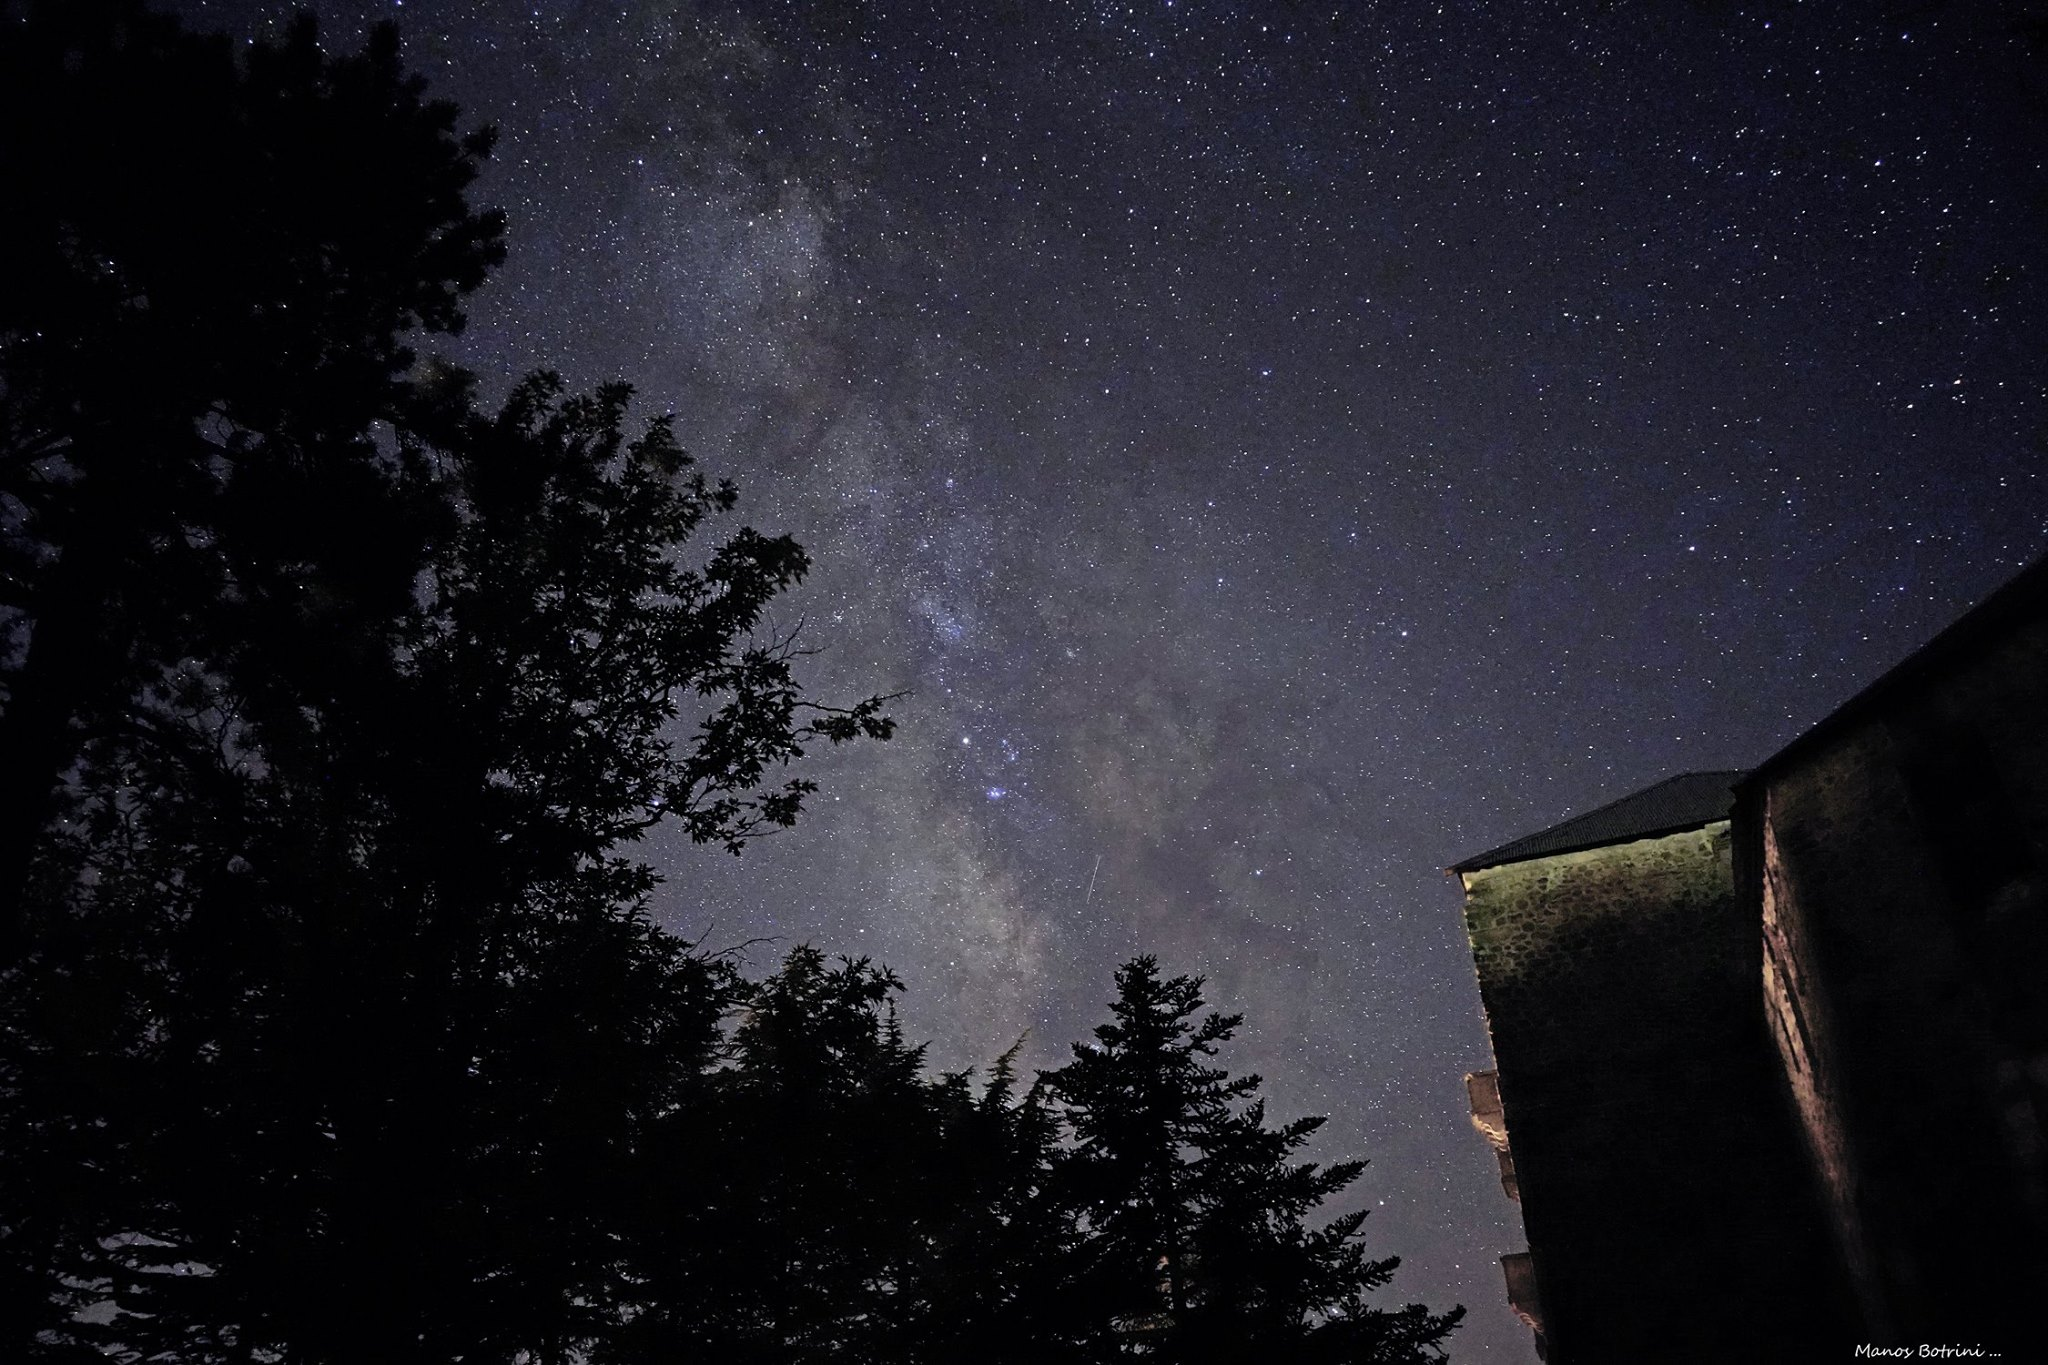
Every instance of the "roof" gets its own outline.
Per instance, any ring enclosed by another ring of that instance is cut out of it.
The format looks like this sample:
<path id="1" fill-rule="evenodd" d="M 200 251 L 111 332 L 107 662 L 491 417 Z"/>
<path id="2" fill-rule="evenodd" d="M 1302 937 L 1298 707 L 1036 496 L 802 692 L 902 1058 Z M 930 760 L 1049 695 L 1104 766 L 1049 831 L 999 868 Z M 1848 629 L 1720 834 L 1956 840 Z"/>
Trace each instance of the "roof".
<path id="1" fill-rule="evenodd" d="M 2048 556 L 2036 561 L 1926 643 L 1742 778 L 1740 785 L 1746 790 L 1755 788 L 1792 762 L 1826 745 L 1841 734 L 1883 712 L 1887 706 L 1925 685 L 1977 651 L 1994 646 L 2016 628 L 2048 615 Z"/>
<path id="2" fill-rule="evenodd" d="M 1746 775 L 1740 770 L 1720 770 L 1677 775 L 1551 827 L 1517 839 L 1453 865 L 1448 871 L 1459 873 L 1688 830 L 1728 819 L 1733 803 L 1732 786 Z"/>

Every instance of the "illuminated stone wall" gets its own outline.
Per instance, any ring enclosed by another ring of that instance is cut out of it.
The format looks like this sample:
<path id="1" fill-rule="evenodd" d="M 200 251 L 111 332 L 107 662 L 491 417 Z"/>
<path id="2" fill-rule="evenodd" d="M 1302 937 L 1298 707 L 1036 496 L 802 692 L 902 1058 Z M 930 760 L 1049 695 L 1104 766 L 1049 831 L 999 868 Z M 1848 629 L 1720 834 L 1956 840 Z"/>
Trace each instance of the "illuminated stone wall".
<path id="1" fill-rule="evenodd" d="M 1466 919 L 1497 1064 L 1502 1115 L 1519 1192 L 1552 1365 L 1790 1359 L 1843 1339 L 1826 1238 L 1762 1018 L 1760 946 L 1753 917 L 1745 923 L 1735 895 L 1730 825 L 1724 821 L 1701 829 L 1464 873 Z"/>

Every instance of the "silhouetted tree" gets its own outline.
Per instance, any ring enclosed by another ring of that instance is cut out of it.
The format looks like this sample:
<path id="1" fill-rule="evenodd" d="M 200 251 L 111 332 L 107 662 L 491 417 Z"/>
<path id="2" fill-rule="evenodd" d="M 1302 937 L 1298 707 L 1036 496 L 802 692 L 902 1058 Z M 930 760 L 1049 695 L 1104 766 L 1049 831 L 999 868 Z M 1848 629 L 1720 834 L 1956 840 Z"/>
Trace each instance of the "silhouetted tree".
<path id="1" fill-rule="evenodd" d="M 4 6 L 0 99 L 12 127 L 45 131 L 0 145 L 10 269 L 0 287 L 0 625 L 0 918 L 0 1354 L 58 1359 L 107 1350 L 188 1360 L 555 1359 L 617 1324 L 620 1232 L 646 1133 L 715 1058 L 738 978 L 647 922 L 652 873 L 624 850 L 659 819 L 735 850 L 762 826 L 791 823 L 809 784 L 776 776 L 808 743 L 887 734 L 874 702 L 840 711 L 806 704 L 791 674 L 792 642 L 754 638 L 768 604 L 807 568 L 795 543 L 740 530 L 688 568 L 685 544 L 735 496 L 697 475 L 662 421 L 628 438 L 623 388 L 569 400 L 544 376 L 483 417 L 460 374 L 415 374 L 404 331 L 459 326 L 458 299 L 499 255 L 497 220 L 462 201 L 488 137 L 455 138 L 453 108 L 426 102 L 382 29 L 360 57 L 323 57 L 309 23 L 243 54 L 119 4 Z"/>
<path id="2" fill-rule="evenodd" d="M 728 850 L 795 820 L 812 785 L 785 770 L 814 745 L 888 736 L 879 698 L 836 709 L 803 697 L 793 638 L 763 631 L 769 609 L 808 569 L 796 543 L 741 528 L 698 546 L 736 494 L 700 475 L 663 418 L 630 430 L 623 386 L 575 397 L 539 374 L 486 414 L 462 372 L 414 363 L 407 334 L 461 325 L 460 301 L 500 256 L 500 223 L 462 198 L 488 145 L 402 71 L 388 29 L 354 57 L 323 56 L 309 22 L 239 53 L 122 0 L 86 5 L 0 0 L 0 115 L 44 135 L 1 140 L 0 421 L 0 1356 L 22 1360 L 646 1362 L 699 1352 L 734 1361 L 1091 1362 L 1121 1358 L 1426 1360 L 1457 1318 L 1366 1306 L 1393 1267 L 1358 1250 L 1358 1217 L 1307 1221 L 1358 1169 L 1291 1162 L 1315 1121 L 1268 1130 L 1255 1090 L 1205 1062 L 1236 1021 L 1195 1018 L 1200 984 L 1132 963 L 1099 1044 L 1019 1094 L 1012 1050 L 978 1089 L 968 1074 L 930 1077 L 894 1017 L 895 979 L 881 968 L 800 948 L 759 985 L 650 922 L 655 876 L 632 845 L 662 820 Z"/>
<path id="3" fill-rule="evenodd" d="M 798 948 L 748 998 L 732 1034 L 728 1066 L 708 1077 L 699 1104 L 673 1112 L 652 1154 L 646 1189 L 648 1217 L 635 1255 L 649 1277 L 636 1291 L 639 1308 L 615 1358 L 638 1361 L 696 1358 L 798 1362 L 891 1359 L 908 1305 L 903 1289 L 925 1252 L 920 1211 L 928 1197 L 954 1194 L 928 1185 L 928 1162 L 941 1140 L 933 1089 L 921 1073 L 921 1049 L 905 1043 L 893 1011 L 896 978 L 862 960 L 830 961 L 815 949 Z"/>
<path id="4" fill-rule="evenodd" d="M 1363 1212 L 1316 1221 L 1323 1203 L 1358 1176 L 1362 1162 L 1322 1167 L 1296 1158 L 1321 1119 L 1268 1127 L 1254 1077 L 1233 1078 L 1208 1061 L 1239 1024 L 1235 1017 L 1201 1016 L 1200 981 L 1162 978 L 1150 958 L 1120 970 L 1112 1023 L 1019 1097 L 1011 1050 L 978 1089 L 966 1072 L 928 1078 L 895 1019 L 896 979 L 869 964 L 799 948 L 741 1006 L 725 1056 L 647 1146 L 641 1223 L 625 1262 L 638 1268 L 622 1330 L 592 1346 L 594 1360 L 636 1364 L 698 1356 L 737 1361 L 898 1362 L 908 1365 L 1033 1361 L 1094 1365 L 1125 1359 L 1223 1363 L 1278 1359 L 1404 1365 L 1435 1361 L 1463 1313 L 1374 1307 L 1398 1262 L 1367 1257 L 1360 1240 Z"/>
<path id="5" fill-rule="evenodd" d="M 459 299 L 501 255 L 497 215 L 470 211 L 461 197 L 489 135 L 455 136 L 453 107 L 426 102 L 382 30 L 359 57 L 325 59 L 308 23 L 237 58 L 224 39 L 197 37 L 125 0 L 85 4 L 0 2 L 0 188 L 6 271 L 0 275 L 0 1017 L 0 1339 L 10 1353 L 48 1322 L 72 1330 L 57 1306 L 114 1290 L 144 1309 L 169 1285 L 208 1277 L 143 1273 L 188 1264 L 164 1228 L 189 1215 L 163 1174 L 208 1159 L 230 1184 L 246 1175 L 216 1130 L 272 1151 L 271 1171 L 319 1134 L 274 1107 L 248 1127 L 203 1081 L 253 1056 L 240 1017 L 258 983 L 221 943 L 247 914 L 246 877 L 264 839 L 280 850 L 272 872 L 308 862 L 297 818 L 265 804 L 262 780 L 282 772 L 256 755 L 224 670 L 257 662 L 274 622 L 302 623 L 278 649 L 326 636 L 328 660 L 377 656 L 409 595 L 442 500 L 387 458 L 371 427 L 406 401 L 404 330 L 459 327 Z M 290 1191 L 263 1186 L 236 1207 L 278 1204 L 290 1223 Z"/>
<path id="6" fill-rule="evenodd" d="M 1349 1185 L 1364 1167 L 1355 1161 L 1324 1168 L 1292 1159 L 1322 1119 L 1268 1128 L 1257 1076 L 1232 1077 L 1208 1061 L 1241 1024 L 1241 1015 L 1199 1014 L 1203 1004 L 1197 977 L 1161 978 L 1155 960 L 1142 956 L 1119 970 L 1112 1022 L 1097 1028 L 1093 1045 L 1076 1045 L 1073 1060 L 1044 1079 L 1075 1142 L 1056 1159 L 1052 1185 L 1076 1212 L 1080 1227 L 1070 1304 L 1090 1324 L 1098 1351 L 1186 1362 L 1308 1358 L 1367 1362 L 1419 1362 L 1442 1358 L 1440 1346 L 1463 1314 L 1430 1315 L 1418 1306 L 1392 1313 L 1369 1306 L 1365 1296 L 1388 1283 L 1398 1259 L 1369 1260 L 1360 1243 L 1361 1211 L 1313 1227 L 1308 1221 L 1325 1199 Z"/>
<path id="7" fill-rule="evenodd" d="M 983 1365 L 1035 1362 L 1051 1365 L 1092 1360 L 1089 1332 L 1072 1317 L 1069 1299 L 1079 1218 L 1050 1186 L 1054 1162 L 1065 1132 L 1040 1079 L 1019 1095 L 1014 1064 L 1022 1040 L 995 1062 L 978 1096 L 967 1073 L 944 1075 L 938 1083 L 943 1140 L 926 1178 L 950 1197 L 931 1212 L 930 1254 L 908 1289 L 915 1303 L 898 1359 L 921 1362 L 975 1361 Z"/>
<path id="8" fill-rule="evenodd" d="M 502 256 L 500 215 L 470 210 L 462 197 L 492 139 L 487 130 L 456 136 L 454 106 L 424 100 L 422 82 L 401 70 L 394 31 L 379 28 L 359 56 L 326 58 L 309 19 L 237 56 L 225 38 L 194 36 L 131 0 L 0 2 L 0 120 L 17 132 L 0 142 L 0 242 L 10 266 L 0 279 L 0 621 L 7 631 L 0 662 L 0 965 L 18 951 L 22 896 L 43 832 L 61 812 L 63 781 L 90 744 L 120 735 L 132 703 L 190 657 L 206 659 L 247 630 L 223 607 L 321 574 L 408 582 L 403 545 L 327 535 L 332 520 L 389 512 L 405 495 L 380 465 L 370 429 L 405 400 L 409 329 L 458 330 L 461 299 Z"/>
<path id="9" fill-rule="evenodd" d="M 50 835 L 34 939 L 11 1006 L 10 1123 L 0 1127 L 20 1195 L 0 1218 L 11 1266 L 42 1287 L 44 1337 L 227 1359 L 260 1345 L 311 1360 L 560 1357 L 615 1324 L 621 1220 L 636 1201 L 644 1138 L 714 1058 L 736 980 L 646 921 L 654 874 L 622 849 L 662 818 L 735 850 L 762 826 L 791 823 L 809 784 L 763 785 L 809 743 L 888 734 L 876 701 L 837 711 L 801 699 L 787 641 L 750 642 L 764 610 L 806 567 L 794 543 L 741 530 L 690 569 L 678 551 L 734 494 L 695 475 L 664 421 L 627 440 L 622 389 L 567 401 L 542 377 L 523 384 L 496 418 L 474 417 L 459 383 L 423 400 L 391 458 L 442 501 L 420 575 L 385 619 L 331 583 L 267 609 L 263 628 L 209 669 L 192 669 L 146 711 L 137 742 L 89 748 L 73 792 L 79 819 Z M 677 736 L 682 704 L 711 707 L 692 733 Z M 112 1323 L 68 1322 L 96 1304 Z"/>

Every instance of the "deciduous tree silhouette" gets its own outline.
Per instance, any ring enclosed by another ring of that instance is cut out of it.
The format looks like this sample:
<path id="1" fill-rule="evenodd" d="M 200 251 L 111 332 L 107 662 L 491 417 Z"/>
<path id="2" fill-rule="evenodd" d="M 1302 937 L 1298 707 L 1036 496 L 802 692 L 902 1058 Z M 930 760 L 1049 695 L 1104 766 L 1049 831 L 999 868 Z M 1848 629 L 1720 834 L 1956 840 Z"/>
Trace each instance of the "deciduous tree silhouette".
<path id="1" fill-rule="evenodd" d="M 22 894 L 66 777 L 88 746 L 122 730 L 132 701 L 189 657 L 207 658 L 247 633 L 224 607 L 324 572 L 360 580 L 404 561 L 323 532 L 336 518 L 380 516 L 401 493 L 380 467 L 369 430 L 405 400 L 409 329 L 458 330 L 461 299 L 502 256 L 500 215 L 469 209 L 462 194 L 492 142 L 488 129 L 457 136 L 454 106 L 431 101 L 399 64 L 395 32 L 379 28 L 359 56 L 326 58 L 307 19 L 279 43 L 255 42 L 238 58 L 224 38 L 195 36 L 130 0 L 0 2 L 0 120 L 16 132 L 0 143 L 0 244 L 10 265 L 0 281 L 0 622 L 7 630 L 0 658 L 0 966 L 18 953 Z"/>
<path id="2" fill-rule="evenodd" d="M 800 948 L 759 985 L 650 921 L 655 875 L 632 846 L 663 820 L 726 850 L 795 820 L 811 784 L 787 769 L 815 745 L 888 737 L 881 698 L 838 709 L 807 700 L 767 612 L 808 568 L 796 543 L 738 527 L 701 546 L 736 495 L 698 472 L 664 419 L 634 426 L 622 386 L 574 397 L 540 374 L 487 414 L 461 372 L 413 363 L 408 334 L 461 325 L 460 301 L 500 256 L 500 223 L 462 197 L 488 145 L 404 73 L 387 29 L 356 57 L 323 56 L 309 23 L 239 54 L 122 0 L 86 5 L 0 0 L 0 116 L 45 135 L 0 141 L 7 271 L 0 295 L 0 1357 L 38 1361 L 569 1362 L 646 1365 L 700 1352 L 735 1361 L 1429 1360 L 1457 1317 L 1367 1306 L 1394 1264 L 1364 1257 L 1356 1215 L 1311 1227 L 1316 1208 L 1358 1172 L 1292 1160 L 1316 1121 L 1268 1129 L 1249 1079 L 1208 1064 L 1237 1021 L 1197 1016 L 1200 984 L 1133 962 L 1097 1046 L 1020 1092 L 1012 1050 L 986 1079 L 930 1075 L 897 1024 L 886 970 Z"/>
<path id="3" fill-rule="evenodd" d="M 497 221 L 462 200 L 488 136 L 455 137 L 453 108 L 427 102 L 382 29 L 359 57 L 323 57 L 308 23 L 241 56 L 128 4 L 5 6 L 0 95 L 11 127 L 46 130 L 0 148 L 11 268 L 0 293 L 0 624 L 0 911 L 0 1353 L 57 1359 L 105 1350 L 192 1360 L 554 1359 L 617 1324 L 620 1226 L 642 1172 L 640 1141 L 714 1056 L 738 979 L 647 922 L 651 871 L 627 855 L 631 840 L 663 818 L 726 848 L 795 818 L 808 783 L 777 775 L 810 744 L 888 733 L 876 702 L 835 711 L 803 700 L 788 639 L 756 639 L 766 609 L 807 567 L 795 543 L 739 529 L 689 568 L 685 544 L 735 496 L 695 474 L 664 422 L 628 435 L 623 388 L 571 399 L 544 376 L 521 385 L 501 414 L 481 416 L 461 375 L 415 373 L 404 332 L 460 325 L 459 300 L 499 255 Z"/>
<path id="4" fill-rule="evenodd" d="M 786 641 L 751 642 L 764 610 L 806 567 L 794 543 L 741 530 L 689 569 L 681 549 L 734 495 L 696 474 L 662 421 L 627 439 L 624 390 L 566 400 L 545 377 L 522 384 L 496 418 L 473 416 L 461 384 L 423 398 L 390 458 L 421 497 L 441 496 L 420 574 L 385 617 L 329 579 L 263 607 L 264 629 L 148 702 L 133 742 L 91 745 L 73 790 L 79 819 L 49 835 L 33 938 L 11 1002 L 5 1154 L 21 1181 L 0 1222 L 10 1266 L 41 1289 L 33 1336 L 226 1359 L 262 1346 L 310 1360 L 559 1357 L 614 1325 L 621 1221 L 635 1204 L 645 1139 L 713 1058 L 736 982 L 645 918 L 654 875 L 626 846 L 662 818 L 729 849 L 796 816 L 807 782 L 766 783 L 809 744 L 889 733 L 875 700 L 839 711 L 801 698 Z M 75 1310 L 114 1311 L 112 1323 L 69 1323 Z M 693 730 L 678 735 L 684 705 L 708 708 Z"/>

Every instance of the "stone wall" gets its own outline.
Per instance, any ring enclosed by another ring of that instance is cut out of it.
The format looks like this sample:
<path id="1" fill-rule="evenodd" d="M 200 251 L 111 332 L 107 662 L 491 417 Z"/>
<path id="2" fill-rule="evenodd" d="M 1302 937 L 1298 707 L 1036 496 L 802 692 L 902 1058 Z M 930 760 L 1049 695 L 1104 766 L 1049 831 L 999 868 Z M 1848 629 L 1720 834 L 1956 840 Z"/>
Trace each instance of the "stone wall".
<path id="1" fill-rule="evenodd" d="M 2048 624 L 2036 617 L 1955 644 L 1864 698 L 1763 770 L 1744 793 L 1743 824 L 1754 825 L 1768 1018 L 1872 1337 L 1894 1343 L 2003 1341 L 2007 1355 L 2039 1335 L 2039 1304 L 2048 1301 L 2048 1000 Z"/>
<path id="2" fill-rule="evenodd" d="M 1550 1360 L 1558 1365 L 1787 1359 L 1836 1347 L 1847 1337 L 1829 1248 L 1763 1019 L 1760 946 L 1754 918 L 1744 919 L 1735 894 L 1730 826 L 1724 821 L 1706 828 L 1465 873 L 1466 919 L 1495 1054 L 1503 1120 L 1517 1178 Z"/>

